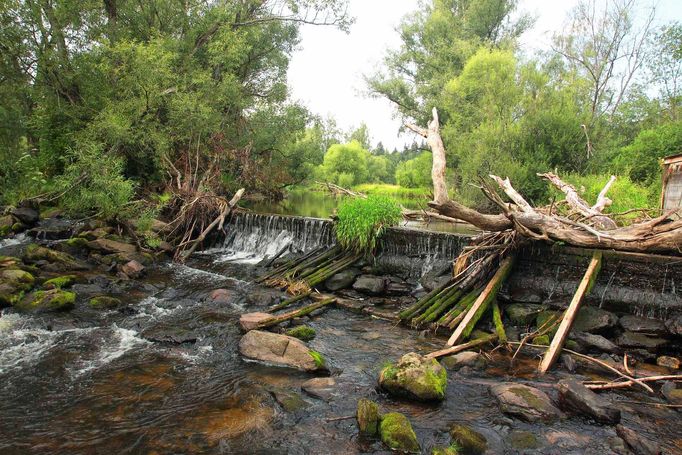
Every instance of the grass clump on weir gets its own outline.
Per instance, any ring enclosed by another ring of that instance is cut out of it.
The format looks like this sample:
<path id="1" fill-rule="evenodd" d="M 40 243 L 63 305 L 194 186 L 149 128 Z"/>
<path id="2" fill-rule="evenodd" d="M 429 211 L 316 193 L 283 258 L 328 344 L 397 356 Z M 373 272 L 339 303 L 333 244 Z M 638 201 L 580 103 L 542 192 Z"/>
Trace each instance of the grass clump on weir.
<path id="1" fill-rule="evenodd" d="M 370 196 L 366 198 L 349 198 L 342 202 L 338 209 L 338 219 L 336 225 L 336 236 L 339 243 L 344 249 L 350 250 L 360 253 L 365 253 L 374 251 L 377 245 L 377 241 L 382 234 L 385 228 L 395 224 L 402 218 L 401 209 L 395 201 L 385 196 Z"/>

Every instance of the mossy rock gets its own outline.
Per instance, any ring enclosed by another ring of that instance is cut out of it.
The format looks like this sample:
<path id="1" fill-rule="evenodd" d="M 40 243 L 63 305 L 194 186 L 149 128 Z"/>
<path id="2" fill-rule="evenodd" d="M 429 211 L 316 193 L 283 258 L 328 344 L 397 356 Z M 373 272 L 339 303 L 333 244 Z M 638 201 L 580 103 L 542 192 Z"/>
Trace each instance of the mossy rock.
<path id="1" fill-rule="evenodd" d="M 447 372 L 436 359 L 427 358 L 415 353 L 409 353 L 404 355 L 396 365 L 390 364 L 383 368 L 380 373 L 379 384 L 385 390 L 394 395 L 425 401 L 439 401 L 444 400 L 447 383 Z"/>
<path id="2" fill-rule="evenodd" d="M 13 224 L 11 228 L 12 232 L 17 233 L 19 233 L 25 230 L 27 228 L 26 227 L 23 223 L 19 222 L 17 222 Z"/>
<path id="3" fill-rule="evenodd" d="M 6 256 L 0 255 L 0 268 L 7 268 L 9 267 L 14 268 L 21 263 L 21 259 L 11 256 Z"/>
<path id="4" fill-rule="evenodd" d="M 550 344 L 550 339 L 548 335 L 540 335 L 542 336 L 537 336 L 533 338 L 532 343 L 536 345 L 549 346 Z"/>
<path id="5" fill-rule="evenodd" d="M 458 447 L 453 445 L 454 446 L 444 447 L 436 447 L 432 449 L 431 454 L 432 455 L 458 455 L 462 453 L 463 452 L 460 452 Z"/>
<path id="6" fill-rule="evenodd" d="M 0 307 L 6 306 L 10 306 L 15 304 L 22 299 L 24 295 L 24 291 L 19 290 L 15 287 L 7 283 L 0 283 Z"/>
<path id="7" fill-rule="evenodd" d="M 487 449 L 487 440 L 483 435 L 466 426 L 458 424 L 454 424 L 450 430 L 450 435 L 454 443 L 461 449 L 459 453 L 465 454 L 476 455 L 483 454 Z"/>
<path id="8" fill-rule="evenodd" d="M 4 283 L 16 289 L 25 291 L 31 289 L 35 281 L 34 276 L 29 272 L 19 269 L 3 269 L 0 273 L 0 283 Z"/>
<path id="9" fill-rule="evenodd" d="M 392 412 L 382 416 L 379 428 L 381 439 L 384 444 L 393 450 L 411 453 L 420 453 L 420 447 L 414 431 L 407 417 L 400 413 Z"/>
<path id="10" fill-rule="evenodd" d="M 532 433 L 528 431 L 515 431 L 510 434 L 509 438 L 512 448 L 516 450 L 522 450 L 535 449 L 539 447 L 539 443 L 536 436 Z"/>
<path id="11" fill-rule="evenodd" d="M 303 341 L 309 341 L 315 338 L 317 332 L 313 328 L 304 325 L 300 325 L 286 331 L 286 335 L 294 337 L 299 339 Z"/>
<path id="12" fill-rule="evenodd" d="M 547 323 L 547 325 L 542 329 L 544 330 L 551 325 L 560 318 L 562 313 L 557 311 L 546 310 L 539 313 L 536 318 L 536 326 L 538 329 Z M 559 328 L 559 324 L 556 324 L 553 329 L 549 331 L 546 335 L 551 338 L 553 338 Z M 547 322 L 552 318 L 552 322 Z"/>
<path id="13" fill-rule="evenodd" d="M 69 247 L 75 249 L 83 250 L 87 249 L 87 245 L 88 243 L 87 239 L 86 239 L 82 237 L 74 237 L 67 239 L 64 243 Z"/>
<path id="14" fill-rule="evenodd" d="M 67 288 L 73 285 L 77 278 L 75 275 L 65 275 L 46 280 L 43 284 L 43 288 L 48 290 L 51 289 L 60 289 Z"/>
<path id="15" fill-rule="evenodd" d="M 375 436 L 378 432 L 378 426 L 380 417 L 378 404 L 370 400 L 362 398 L 358 402 L 356 416 L 360 434 L 367 436 Z"/>
<path id="16" fill-rule="evenodd" d="M 110 296 L 97 296 L 90 299 L 89 305 L 94 308 L 115 308 L 122 305 L 121 300 Z"/>
<path id="17" fill-rule="evenodd" d="M 14 304 L 14 307 L 21 310 L 34 311 L 53 311 L 70 309 L 74 305 L 76 297 L 76 293 L 56 289 L 45 291 L 36 291 L 25 296 L 21 301 Z"/>
<path id="18" fill-rule="evenodd" d="M 83 268 L 76 260 L 74 257 L 67 253 L 54 250 L 35 244 L 30 244 L 26 249 L 24 255 L 24 260 L 29 263 L 37 262 L 44 260 L 53 263 L 58 263 L 70 268 L 79 269 Z"/>

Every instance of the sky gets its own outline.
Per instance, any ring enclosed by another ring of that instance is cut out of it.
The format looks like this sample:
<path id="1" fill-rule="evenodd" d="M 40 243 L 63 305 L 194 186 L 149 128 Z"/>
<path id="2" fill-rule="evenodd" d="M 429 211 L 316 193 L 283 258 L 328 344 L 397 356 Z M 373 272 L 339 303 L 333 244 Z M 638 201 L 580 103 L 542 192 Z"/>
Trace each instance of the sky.
<path id="1" fill-rule="evenodd" d="M 339 127 L 346 131 L 354 128 L 365 122 L 368 126 L 374 146 L 379 140 L 390 151 L 416 139 L 412 133 L 399 133 L 400 123 L 390 102 L 385 99 L 373 98 L 368 95 L 363 75 L 370 75 L 380 70 L 387 49 L 397 49 L 400 45 L 400 37 L 395 30 L 402 17 L 416 10 L 418 6 L 418 0 L 349 0 L 349 12 L 356 20 L 348 34 L 334 28 L 310 25 L 303 26 L 301 30 L 301 43 L 291 60 L 288 77 L 292 98 L 301 101 L 315 114 L 334 117 Z M 530 13 L 536 17 L 535 26 L 521 37 L 521 48 L 528 53 L 548 49 L 552 34 L 562 29 L 567 13 L 579 0 L 550 1 L 546 0 L 519 0 L 519 11 Z M 682 0 L 657 0 L 656 5 L 658 22 L 682 20 Z M 641 4 L 650 5 L 647 0 L 639 0 Z"/>

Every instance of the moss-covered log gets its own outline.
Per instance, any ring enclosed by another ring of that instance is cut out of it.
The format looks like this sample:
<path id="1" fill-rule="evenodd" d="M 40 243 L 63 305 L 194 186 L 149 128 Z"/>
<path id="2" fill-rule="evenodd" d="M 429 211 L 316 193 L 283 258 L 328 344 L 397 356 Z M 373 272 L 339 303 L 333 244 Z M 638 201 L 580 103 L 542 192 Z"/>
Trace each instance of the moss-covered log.
<path id="1" fill-rule="evenodd" d="M 261 329 L 274 326 L 295 318 L 307 315 L 318 309 L 336 302 L 335 298 L 329 298 L 324 300 L 305 306 L 297 310 L 281 315 L 270 318 L 258 323 L 255 329 Z"/>

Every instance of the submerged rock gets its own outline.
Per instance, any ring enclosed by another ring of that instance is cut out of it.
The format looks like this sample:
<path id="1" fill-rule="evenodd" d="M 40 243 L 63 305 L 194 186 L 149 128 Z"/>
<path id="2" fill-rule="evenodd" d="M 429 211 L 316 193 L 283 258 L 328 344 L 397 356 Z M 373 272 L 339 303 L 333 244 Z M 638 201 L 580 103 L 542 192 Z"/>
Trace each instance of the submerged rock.
<path id="1" fill-rule="evenodd" d="M 311 396 L 326 401 L 330 401 L 336 390 L 336 381 L 332 378 L 329 377 L 325 378 L 314 378 L 304 382 L 301 386 L 302 390 L 309 394 Z"/>
<path id="2" fill-rule="evenodd" d="M 325 362 L 320 354 L 312 350 L 306 345 L 296 338 L 264 331 L 252 330 L 244 335 L 239 342 L 239 351 L 244 357 L 265 362 L 279 366 L 289 367 L 311 372 L 326 370 Z"/>
<path id="3" fill-rule="evenodd" d="M 627 348 L 641 348 L 649 350 L 655 350 L 666 344 L 668 340 L 656 337 L 650 337 L 644 334 L 627 331 L 624 331 L 616 340 L 616 342 L 619 346 Z"/>
<path id="4" fill-rule="evenodd" d="M 300 393 L 298 393 L 291 391 L 275 390 L 277 391 L 273 391 L 273 395 L 278 404 L 287 412 L 296 412 L 309 407 L 310 403 L 304 400 Z"/>
<path id="5" fill-rule="evenodd" d="M 76 294 L 58 289 L 44 291 L 36 291 L 29 294 L 18 302 L 14 303 L 14 307 L 21 310 L 36 311 L 52 311 L 70 309 L 75 303 Z"/>
<path id="6" fill-rule="evenodd" d="M 638 432 L 619 424 L 616 427 L 616 432 L 626 443 L 633 451 L 637 455 L 657 455 L 661 454 L 658 444 L 644 437 Z"/>
<path id="7" fill-rule="evenodd" d="M 581 383 L 574 379 L 561 380 L 557 387 L 560 399 L 560 403 L 564 408 L 582 413 L 601 423 L 608 424 L 614 424 L 620 422 L 621 416 L 620 410 L 616 409 L 604 399 L 586 387 Z"/>
<path id="8" fill-rule="evenodd" d="M 520 450 L 536 449 L 540 446 L 539 442 L 534 434 L 528 431 L 513 431 L 509 437 L 510 443 L 513 449 Z"/>
<path id="9" fill-rule="evenodd" d="M 466 426 L 458 424 L 454 424 L 450 430 L 450 435 L 454 443 L 461 448 L 460 452 L 464 454 L 477 455 L 483 454 L 487 449 L 487 440 L 483 435 Z"/>
<path id="10" fill-rule="evenodd" d="M 490 391 L 497 400 L 500 406 L 502 412 L 518 417 L 529 422 L 535 422 L 539 421 L 550 422 L 559 419 L 562 415 L 561 411 L 555 407 L 551 400 L 545 393 L 538 389 L 521 384 L 509 383 L 504 383 L 490 387 Z"/>
<path id="11" fill-rule="evenodd" d="M 661 393 L 671 404 L 678 405 L 682 405 L 682 389 L 676 389 L 676 383 L 667 380 L 661 388 Z"/>
<path id="12" fill-rule="evenodd" d="M 451 447 L 434 447 L 431 451 L 431 455 L 459 455 L 460 453 L 457 447 L 453 446 L 449 446 Z"/>
<path id="13" fill-rule="evenodd" d="M 383 277 L 379 277 L 371 275 L 362 275 L 358 277 L 353 285 L 353 289 L 366 294 L 371 295 L 379 295 L 383 293 L 385 289 L 386 283 Z"/>
<path id="14" fill-rule="evenodd" d="M 643 333 L 655 335 L 663 335 L 667 334 L 667 330 L 663 321 L 648 318 L 644 318 L 632 315 L 625 315 L 620 318 L 619 322 L 622 328 L 627 331 L 639 333 Z"/>
<path id="15" fill-rule="evenodd" d="M 358 426 L 360 434 L 367 436 L 375 436 L 378 432 L 379 419 L 380 419 L 378 404 L 368 399 L 363 398 L 358 401 L 356 416 Z"/>
<path id="16" fill-rule="evenodd" d="M 209 296 L 208 299 L 210 302 L 222 304 L 229 303 L 233 300 L 236 294 L 234 291 L 227 289 L 220 288 L 212 291 Z"/>
<path id="17" fill-rule="evenodd" d="M 439 364 L 437 360 L 424 357 L 416 353 L 409 353 L 404 355 L 396 365 L 391 364 L 382 369 L 379 379 L 380 387 L 394 395 L 425 401 L 444 400 L 447 383 L 447 375 L 445 369 Z"/>
<path id="18" fill-rule="evenodd" d="M 384 444 L 393 450 L 411 453 L 420 453 L 420 446 L 413 429 L 407 417 L 400 413 L 392 412 L 382 416 L 379 427 L 380 436 Z"/>

